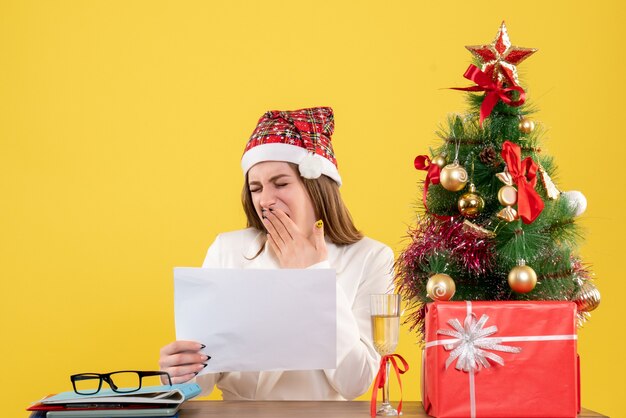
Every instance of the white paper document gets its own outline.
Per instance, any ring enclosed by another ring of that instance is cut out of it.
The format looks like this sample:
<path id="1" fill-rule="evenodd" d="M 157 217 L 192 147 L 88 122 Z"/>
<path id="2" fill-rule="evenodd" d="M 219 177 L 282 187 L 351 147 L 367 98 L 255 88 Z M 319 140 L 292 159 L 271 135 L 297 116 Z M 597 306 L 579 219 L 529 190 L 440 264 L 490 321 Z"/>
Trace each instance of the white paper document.
<path id="1" fill-rule="evenodd" d="M 212 372 L 249 371 L 336 369 L 336 275 L 333 269 L 269 269 L 263 270 L 241 269 L 174 268 L 176 340 L 194 340 L 207 346 L 201 351 L 212 357 L 200 374 Z"/>

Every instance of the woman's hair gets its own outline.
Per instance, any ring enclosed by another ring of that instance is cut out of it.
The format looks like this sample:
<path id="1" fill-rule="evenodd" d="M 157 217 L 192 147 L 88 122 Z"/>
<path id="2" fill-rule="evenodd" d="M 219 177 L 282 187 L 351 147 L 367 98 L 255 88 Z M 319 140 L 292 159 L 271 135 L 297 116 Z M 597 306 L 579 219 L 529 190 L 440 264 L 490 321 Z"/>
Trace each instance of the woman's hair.
<path id="1" fill-rule="evenodd" d="M 339 187 L 335 181 L 324 175 L 316 179 L 308 179 L 299 177 L 297 166 L 292 163 L 288 163 L 301 180 L 310 197 L 314 207 L 316 218 L 323 220 L 325 236 L 333 243 L 337 245 L 348 245 L 357 242 L 364 237 L 355 226 L 348 210 L 341 197 Z M 254 207 L 248 183 L 247 173 L 242 192 L 242 203 L 247 219 L 247 226 L 263 231 L 265 227 L 259 218 Z"/>

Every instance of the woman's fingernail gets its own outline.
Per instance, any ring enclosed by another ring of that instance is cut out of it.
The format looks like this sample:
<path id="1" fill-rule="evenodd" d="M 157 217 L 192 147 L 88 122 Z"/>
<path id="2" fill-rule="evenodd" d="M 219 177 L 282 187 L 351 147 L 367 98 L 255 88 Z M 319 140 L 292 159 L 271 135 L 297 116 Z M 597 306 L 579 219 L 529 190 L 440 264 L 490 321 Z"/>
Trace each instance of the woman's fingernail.
<path id="1" fill-rule="evenodd" d="M 323 226 L 324 225 L 323 220 L 319 219 L 321 220 L 319 220 L 315 223 L 315 227 L 319 229 L 321 229 Z"/>
<path id="2" fill-rule="evenodd" d="M 203 367 L 204 369 L 207 365 L 205 362 L 203 365 Z"/>
<path id="3" fill-rule="evenodd" d="M 201 343 L 201 348 L 199 349 L 203 349 L 206 348 L 206 345 L 202 344 Z"/>
<path id="4" fill-rule="evenodd" d="M 193 373 L 196 377 L 197 376 L 199 372 L 195 372 Z"/>

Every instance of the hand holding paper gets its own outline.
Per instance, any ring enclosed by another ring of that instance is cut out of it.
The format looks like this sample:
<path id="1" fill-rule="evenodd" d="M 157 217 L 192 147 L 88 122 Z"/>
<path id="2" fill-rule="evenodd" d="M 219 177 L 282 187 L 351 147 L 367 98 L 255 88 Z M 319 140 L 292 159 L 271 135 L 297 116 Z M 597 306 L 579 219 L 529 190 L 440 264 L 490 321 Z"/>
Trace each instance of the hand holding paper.
<path id="1" fill-rule="evenodd" d="M 193 341 L 183 341 L 179 340 L 171 343 L 163 347 L 160 351 L 159 365 L 161 370 L 167 372 L 170 376 L 173 383 L 184 383 L 194 378 L 207 364 L 210 357 L 200 352 L 206 346 L 200 343 Z"/>
<path id="2" fill-rule="evenodd" d="M 199 341 L 207 346 L 202 352 L 212 357 L 200 374 L 211 372 L 330 369 L 336 368 L 336 282 L 334 269 L 269 269 L 265 270 L 229 269 L 175 268 L 175 311 L 177 340 Z"/>

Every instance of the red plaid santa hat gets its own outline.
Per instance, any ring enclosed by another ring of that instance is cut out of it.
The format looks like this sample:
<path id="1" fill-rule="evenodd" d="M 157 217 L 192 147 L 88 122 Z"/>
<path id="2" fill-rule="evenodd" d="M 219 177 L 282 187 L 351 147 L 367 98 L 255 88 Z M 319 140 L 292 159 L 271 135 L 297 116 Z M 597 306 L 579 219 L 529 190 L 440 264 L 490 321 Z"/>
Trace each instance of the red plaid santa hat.
<path id="1" fill-rule="evenodd" d="M 244 176 L 252 166 L 262 161 L 281 161 L 293 163 L 298 165 L 301 177 L 311 179 L 317 179 L 323 174 L 334 180 L 337 184 L 341 186 L 341 178 L 338 172 L 337 165 L 331 142 L 331 137 L 334 130 L 334 116 L 331 107 L 318 107 L 289 111 L 268 111 L 259 120 L 246 146 L 241 162 Z"/>

